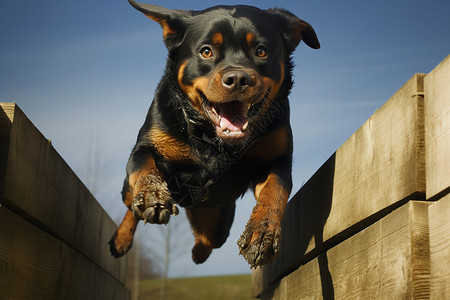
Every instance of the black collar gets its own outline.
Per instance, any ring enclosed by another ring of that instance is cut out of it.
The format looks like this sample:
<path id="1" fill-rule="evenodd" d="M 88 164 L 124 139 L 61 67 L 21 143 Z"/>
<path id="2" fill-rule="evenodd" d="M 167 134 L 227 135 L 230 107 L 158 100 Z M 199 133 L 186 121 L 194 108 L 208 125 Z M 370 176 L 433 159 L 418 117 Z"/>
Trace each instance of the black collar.
<path id="1" fill-rule="evenodd" d="M 216 146 L 218 145 L 218 140 L 214 133 L 211 129 L 209 124 L 203 121 L 198 121 L 193 119 L 189 117 L 184 107 L 181 107 L 186 124 L 186 127 L 188 135 L 200 140 Z"/>

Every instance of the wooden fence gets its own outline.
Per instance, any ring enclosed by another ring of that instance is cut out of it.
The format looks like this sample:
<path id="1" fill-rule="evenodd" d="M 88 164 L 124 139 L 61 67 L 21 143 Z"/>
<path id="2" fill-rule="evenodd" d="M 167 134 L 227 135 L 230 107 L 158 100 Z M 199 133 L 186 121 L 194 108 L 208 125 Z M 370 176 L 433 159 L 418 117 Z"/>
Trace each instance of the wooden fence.
<path id="1" fill-rule="evenodd" d="M 268 299 L 450 299 L 450 55 L 429 74 L 416 74 L 379 109 L 324 164 L 289 202 L 283 222 L 281 254 L 275 262 L 253 272 L 253 295 Z"/>
<path id="2" fill-rule="evenodd" d="M 125 277 L 126 259 L 116 260 L 109 255 L 108 241 L 117 227 L 114 223 L 52 146 L 15 104 L 0 103 L 0 299 L 129 299 L 129 293 L 124 286 Z"/>

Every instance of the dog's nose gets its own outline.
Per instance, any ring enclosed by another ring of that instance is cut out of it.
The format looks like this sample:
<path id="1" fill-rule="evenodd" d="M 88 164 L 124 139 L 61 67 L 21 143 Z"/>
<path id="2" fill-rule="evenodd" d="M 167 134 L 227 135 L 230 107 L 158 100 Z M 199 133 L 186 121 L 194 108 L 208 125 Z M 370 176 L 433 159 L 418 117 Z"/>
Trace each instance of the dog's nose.
<path id="1" fill-rule="evenodd" d="M 222 83 L 225 88 L 230 91 L 233 91 L 237 89 L 244 88 L 250 85 L 252 80 L 251 79 L 250 75 L 246 72 L 242 70 L 231 70 L 224 74 L 222 78 Z"/>

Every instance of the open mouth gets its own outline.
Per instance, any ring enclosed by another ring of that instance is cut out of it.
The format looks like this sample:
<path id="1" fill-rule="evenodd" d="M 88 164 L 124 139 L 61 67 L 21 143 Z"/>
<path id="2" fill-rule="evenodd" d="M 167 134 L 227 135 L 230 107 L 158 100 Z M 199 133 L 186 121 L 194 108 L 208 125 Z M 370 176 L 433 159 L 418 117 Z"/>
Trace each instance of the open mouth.
<path id="1" fill-rule="evenodd" d="M 235 100 L 221 103 L 211 102 L 203 95 L 203 107 L 209 118 L 214 123 L 217 136 L 223 140 L 232 141 L 236 141 L 245 137 L 248 130 L 249 118 L 249 111 L 252 105 L 244 102 Z"/>
<path id="2" fill-rule="evenodd" d="M 216 133 L 219 138 L 231 144 L 243 142 L 249 134 L 249 123 L 259 112 L 263 104 L 265 97 L 255 103 L 247 103 L 242 101 L 234 100 L 231 101 L 218 103 L 209 101 L 205 95 L 200 92 L 203 99 L 203 108 L 209 118 L 215 126 Z"/>
<path id="3" fill-rule="evenodd" d="M 207 111 L 210 118 L 214 123 L 216 128 L 216 132 L 219 138 L 226 139 L 239 139 L 243 138 L 246 134 L 249 122 L 248 117 L 248 112 L 251 105 L 238 101 L 229 101 L 231 102 L 219 103 L 214 103 L 210 102 Z"/>
<path id="4" fill-rule="evenodd" d="M 248 126 L 248 112 L 250 105 L 244 103 L 239 101 L 229 101 L 231 102 L 219 103 L 212 103 L 211 107 L 211 111 L 214 116 L 213 120 L 217 128 L 218 133 L 222 135 L 223 134 L 230 137 L 239 137 L 244 134 Z"/>

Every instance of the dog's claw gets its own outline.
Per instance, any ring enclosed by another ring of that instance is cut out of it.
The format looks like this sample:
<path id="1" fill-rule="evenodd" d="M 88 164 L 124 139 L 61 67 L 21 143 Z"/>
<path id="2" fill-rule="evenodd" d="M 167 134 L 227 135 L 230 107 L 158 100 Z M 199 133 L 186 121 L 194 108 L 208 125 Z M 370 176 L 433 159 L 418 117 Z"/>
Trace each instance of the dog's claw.
<path id="1" fill-rule="evenodd" d="M 177 214 L 178 216 L 179 212 L 177 205 L 174 203 L 172 206 L 172 215 L 176 216 Z"/>
<path id="2" fill-rule="evenodd" d="M 135 199 L 132 204 L 131 206 L 131 210 L 135 218 L 138 219 L 138 220 L 143 218 L 142 215 L 142 213 L 140 207 L 142 207 L 143 203 L 144 202 L 139 199 Z"/>
<path id="3" fill-rule="evenodd" d="M 155 207 L 150 207 L 146 209 L 143 214 L 143 219 L 145 222 L 152 223 L 150 224 L 156 223 L 154 219 L 155 219 L 156 210 Z"/>
<path id="4" fill-rule="evenodd" d="M 143 219 L 145 223 L 158 224 L 166 224 L 169 222 L 171 214 L 176 215 L 172 212 L 171 212 L 166 208 L 160 205 L 156 205 L 150 207 L 146 209 L 142 215 L 142 219 Z"/>
<path id="5" fill-rule="evenodd" d="M 166 224 L 168 223 L 170 218 L 170 214 L 169 211 L 164 209 L 164 210 L 161 211 L 159 215 L 159 223 L 162 224 Z"/>

